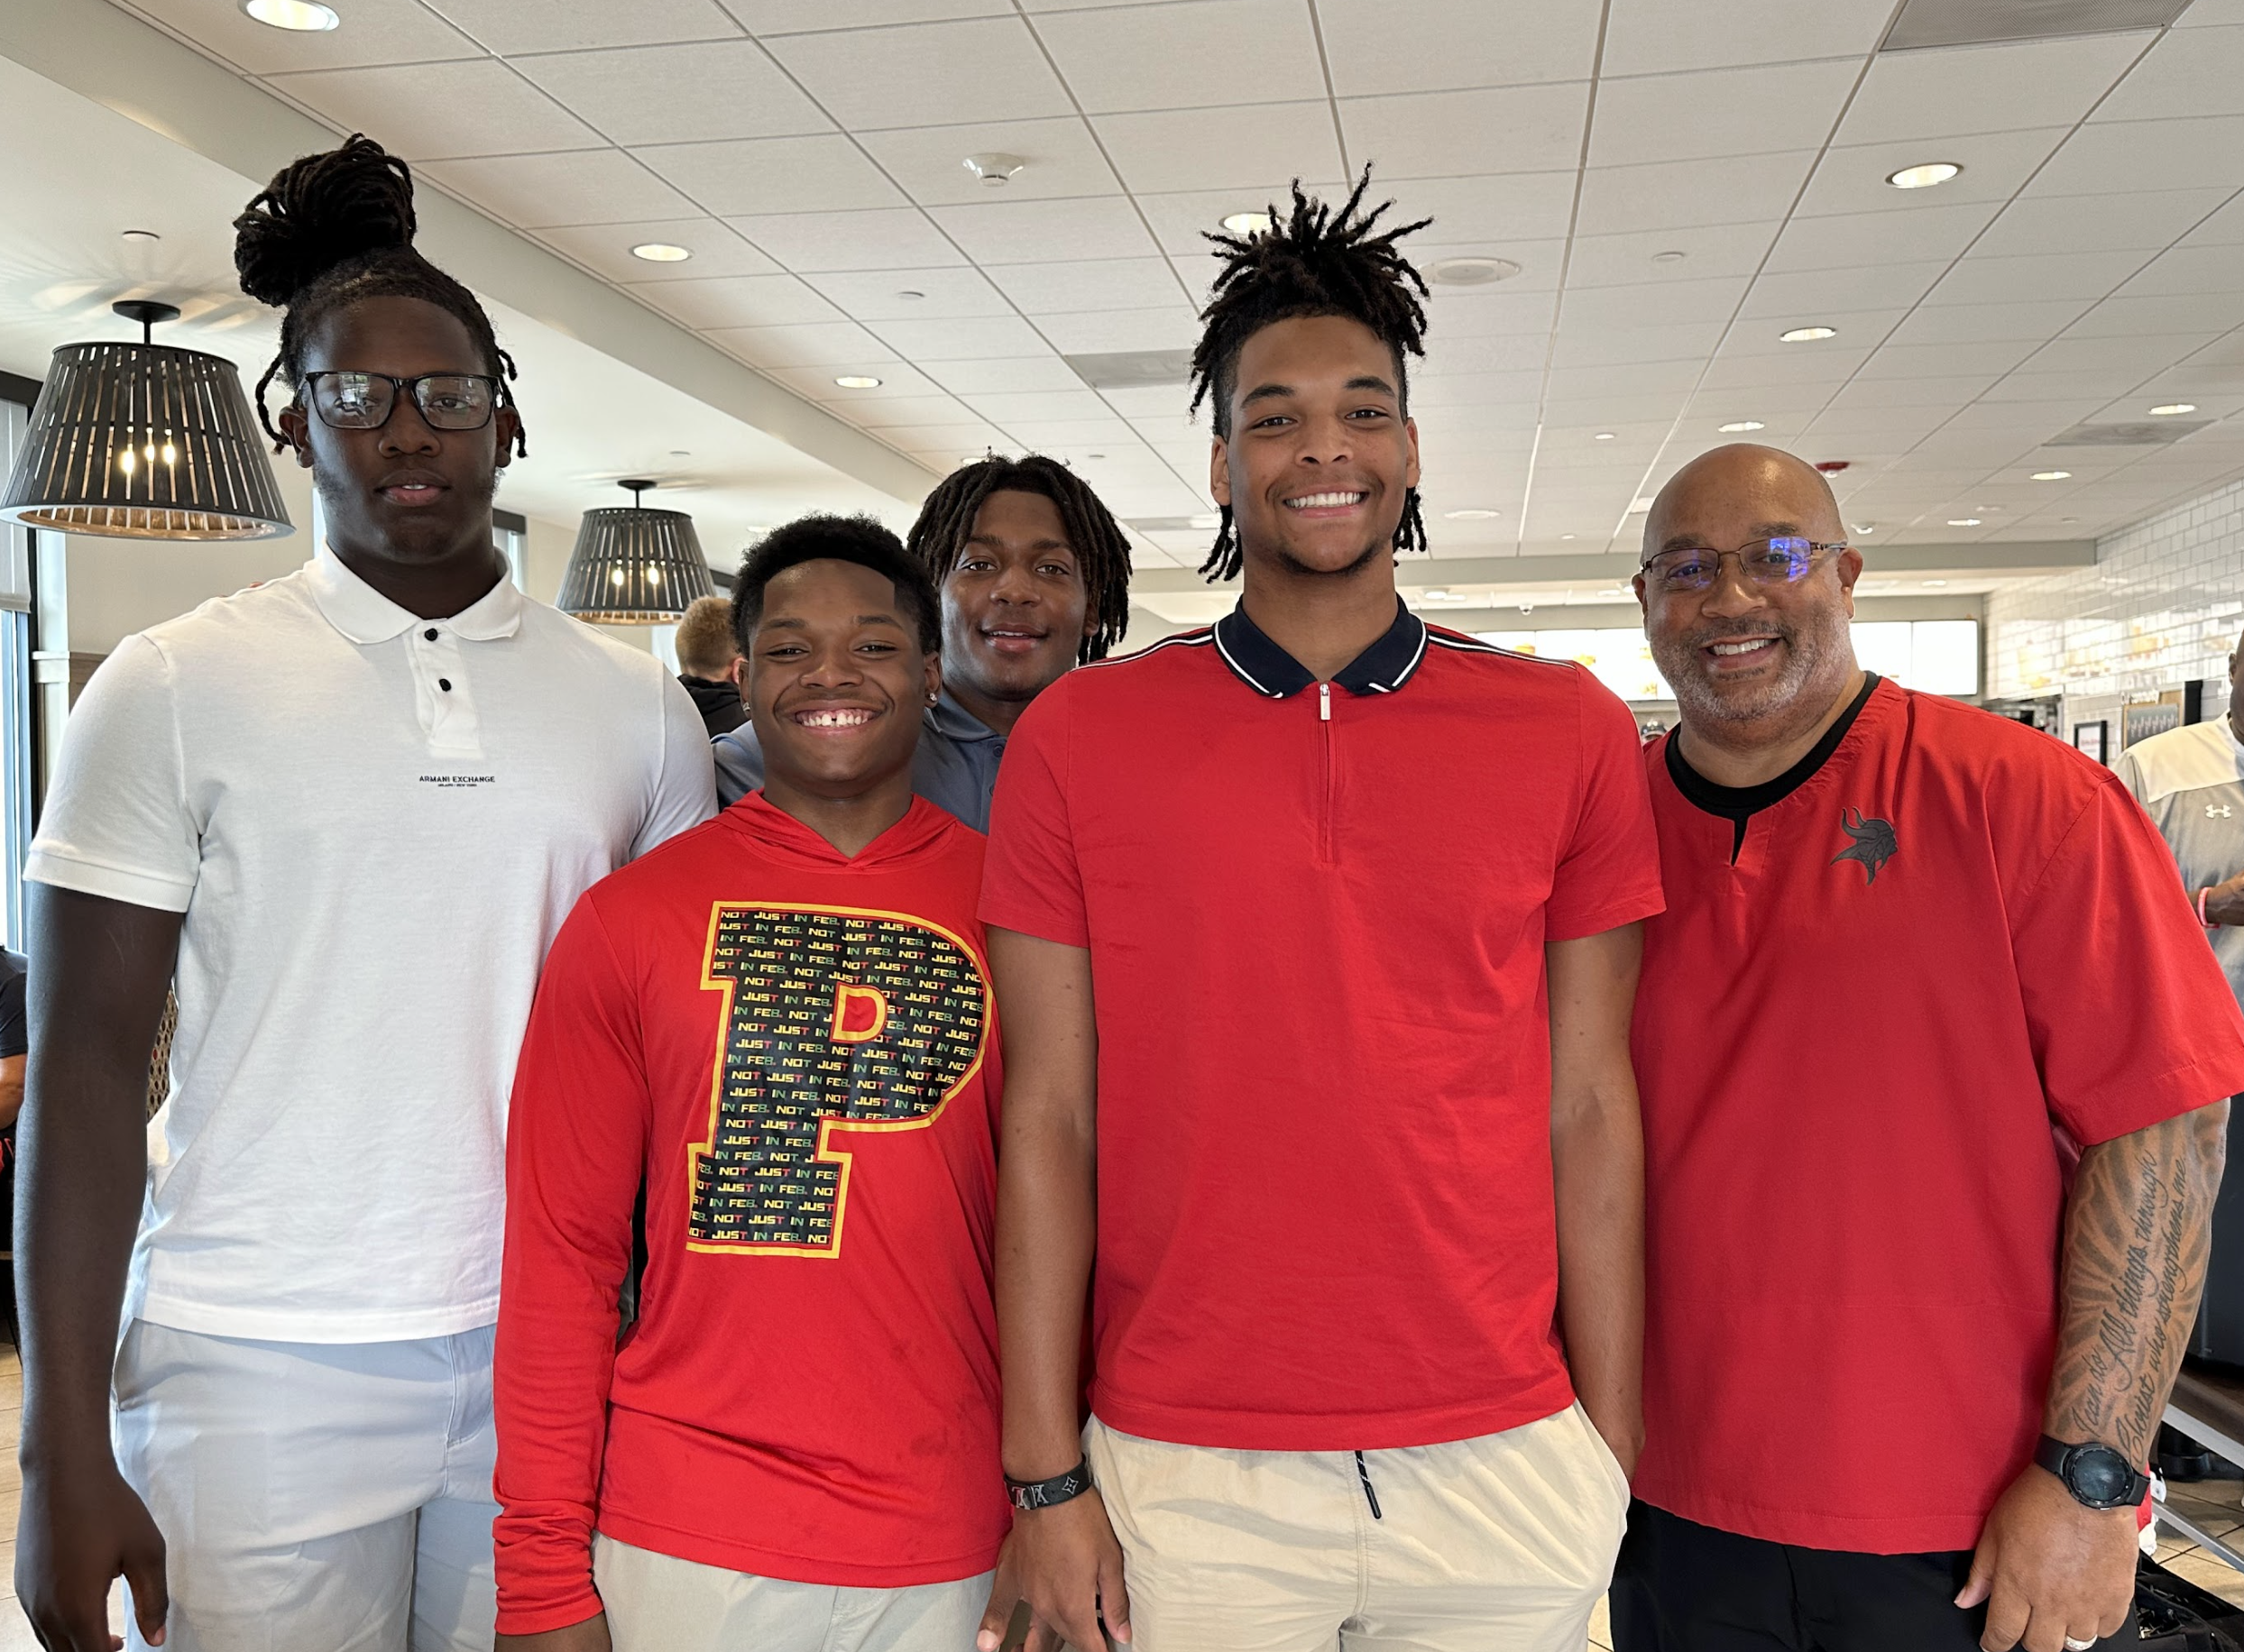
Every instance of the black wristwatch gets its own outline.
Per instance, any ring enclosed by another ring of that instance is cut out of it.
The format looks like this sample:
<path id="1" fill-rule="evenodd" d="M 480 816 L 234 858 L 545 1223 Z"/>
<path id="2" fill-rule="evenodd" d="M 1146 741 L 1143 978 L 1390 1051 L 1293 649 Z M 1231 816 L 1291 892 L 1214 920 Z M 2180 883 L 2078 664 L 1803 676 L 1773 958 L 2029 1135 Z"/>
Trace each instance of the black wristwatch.
<path id="1" fill-rule="evenodd" d="M 2138 1507 L 2152 1484 L 2148 1477 L 2132 1465 L 2120 1451 L 2100 1443 L 2067 1444 L 2045 1435 L 2038 1440 L 2034 1461 L 2058 1478 L 2079 1503 L 2094 1510 L 2113 1510 Z"/>
<path id="2" fill-rule="evenodd" d="M 1064 1474 L 1043 1481 L 1022 1482 L 1007 1475 L 1006 1481 L 1011 1503 L 1017 1510 L 1027 1511 L 1068 1502 L 1093 1487 L 1087 1458 Z"/>

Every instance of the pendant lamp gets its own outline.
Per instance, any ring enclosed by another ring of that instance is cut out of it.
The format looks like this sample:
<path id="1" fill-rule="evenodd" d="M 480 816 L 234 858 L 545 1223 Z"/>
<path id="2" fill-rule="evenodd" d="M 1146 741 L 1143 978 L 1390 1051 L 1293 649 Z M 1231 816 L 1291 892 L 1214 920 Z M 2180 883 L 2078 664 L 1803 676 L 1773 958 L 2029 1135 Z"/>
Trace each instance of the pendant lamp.
<path id="1" fill-rule="evenodd" d="M 88 342 L 59 347 L 30 419 L 24 444 L 0 499 L 0 518 L 32 527 L 102 537 L 174 540 L 244 540 L 281 537 L 293 532 L 235 367 L 222 356 L 152 344 L 152 325 L 179 317 L 177 307 L 152 300 L 124 300 L 111 306 L 114 312 L 143 326 L 141 343 Z"/>
<path id="2" fill-rule="evenodd" d="M 597 508 L 585 511 L 556 606 L 578 619 L 599 623 L 639 625 L 676 623 L 694 600 L 715 594 L 714 583 L 690 517 L 684 512 L 644 508 L 639 495 L 657 485 L 653 481 L 632 479 L 618 483 L 633 493 L 630 507 Z"/>

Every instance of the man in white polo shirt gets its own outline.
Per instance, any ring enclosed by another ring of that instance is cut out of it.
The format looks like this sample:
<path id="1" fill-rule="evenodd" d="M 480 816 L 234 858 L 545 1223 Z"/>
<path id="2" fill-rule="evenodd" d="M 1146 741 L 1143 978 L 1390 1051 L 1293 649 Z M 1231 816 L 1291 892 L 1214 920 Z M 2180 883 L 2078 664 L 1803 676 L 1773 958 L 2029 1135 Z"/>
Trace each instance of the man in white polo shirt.
<path id="1" fill-rule="evenodd" d="M 20 1238 L 26 1381 L 17 1592 L 50 1652 L 107 1652 L 104 1597 L 120 1571 L 132 1592 L 133 1644 L 188 1652 L 462 1652 L 492 1644 L 491 1363 L 501 1256 L 504 1102 L 544 951 L 580 892 L 623 862 L 713 812 L 713 777 L 699 716 L 658 664 L 517 592 L 492 538 L 492 487 L 520 430 L 491 326 L 474 298 L 410 250 L 410 190 L 401 164 L 357 139 L 288 169 L 237 225 L 244 289 L 288 307 L 280 353 L 285 437 L 326 505 L 329 541 L 303 569 L 126 639 L 95 675 L 74 713 L 29 868 L 36 979 Z M 179 1005 L 169 1103 L 144 1132 L 143 1098 L 152 1036 L 174 976 Z"/>

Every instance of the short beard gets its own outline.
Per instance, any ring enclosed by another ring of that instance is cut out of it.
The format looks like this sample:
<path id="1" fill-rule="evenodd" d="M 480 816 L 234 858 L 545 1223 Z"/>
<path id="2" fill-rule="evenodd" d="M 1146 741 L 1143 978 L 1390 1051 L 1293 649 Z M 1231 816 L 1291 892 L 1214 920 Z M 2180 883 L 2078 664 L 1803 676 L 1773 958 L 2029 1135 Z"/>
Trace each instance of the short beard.
<path id="1" fill-rule="evenodd" d="M 1387 538 L 1371 543 L 1350 563 L 1339 568 L 1329 569 L 1316 567 L 1301 561 L 1282 547 L 1274 553 L 1274 559 L 1290 574 L 1304 577 L 1341 580 L 1351 578 L 1363 573 L 1382 552 L 1392 554 L 1393 538 L 1391 534 Z"/>
<path id="2" fill-rule="evenodd" d="M 1711 724 L 1746 724 L 1779 715 L 1832 666 L 1848 657 L 1848 617 L 1842 607 L 1834 606 L 1817 614 L 1806 627 L 1771 619 L 1703 625 L 1684 637 L 1653 642 L 1654 661 L 1676 693 L 1680 710 L 1692 720 Z M 1709 684 L 1699 664 L 1699 651 L 1708 645 L 1731 637 L 1773 631 L 1786 647 L 1786 664 L 1776 676 L 1747 692 L 1721 694 Z"/>

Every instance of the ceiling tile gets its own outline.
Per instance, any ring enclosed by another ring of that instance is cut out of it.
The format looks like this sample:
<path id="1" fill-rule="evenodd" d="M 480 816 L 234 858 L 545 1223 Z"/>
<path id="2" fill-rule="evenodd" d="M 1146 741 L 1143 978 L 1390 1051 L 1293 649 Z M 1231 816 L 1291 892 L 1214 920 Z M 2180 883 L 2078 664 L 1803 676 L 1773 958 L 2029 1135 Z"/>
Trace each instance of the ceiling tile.
<path id="1" fill-rule="evenodd" d="M 1307 0 L 1184 0 L 1163 6 L 1151 28 L 1146 14 L 1128 9 L 1085 10 L 1039 17 L 1035 28 L 1082 108 L 1091 113 L 1171 109 L 1322 98 L 1327 88 Z"/>
<path id="2" fill-rule="evenodd" d="M 2025 360 L 2035 347 L 2030 341 L 1984 341 L 1974 344 L 1951 344 L 1918 345 L 1889 344 L 1877 350 L 1859 371 L 1864 378 L 1933 378 L 1982 374 L 1990 379 L 2012 370 Z"/>
<path id="3" fill-rule="evenodd" d="M 880 437 L 928 463 L 940 476 L 956 465 L 978 461 L 986 450 L 1007 450 L 1011 445 L 1002 430 L 984 421 L 967 419 L 926 426 L 880 429 Z"/>
<path id="4" fill-rule="evenodd" d="M 1561 325 L 1552 359 L 1557 365 L 1600 365 L 1706 358 L 1722 339 L 1724 323 L 1712 321 L 1663 326 L 1590 327 L 1577 332 Z"/>
<path id="5" fill-rule="evenodd" d="M 537 238 L 609 280 L 629 285 L 713 276 L 776 273 L 779 266 L 721 222 L 707 216 L 629 224 L 561 227 L 540 231 Z M 652 243 L 683 247 L 694 254 L 689 261 L 667 264 L 647 262 L 630 255 L 631 247 Z"/>
<path id="6" fill-rule="evenodd" d="M 1943 261 L 1924 261 L 1871 264 L 1810 271 L 1772 271 L 1763 273 L 1754 283 L 1741 313 L 1747 319 L 1787 317 L 1810 311 L 1837 312 L 1908 307 L 1917 303 L 1949 266 Z"/>
<path id="7" fill-rule="evenodd" d="M 1773 219 L 1752 223 L 1579 236 L 1573 243 L 1566 273 L 1568 290 L 1596 286 L 1630 285 L 1753 274 L 1768 255 L 1781 223 Z M 1658 253 L 1681 252 L 1683 258 L 1655 262 Z"/>
<path id="8" fill-rule="evenodd" d="M 861 326 L 850 322 L 710 330 L 708 337 L 757 364 L 770 367 L 826 367 L 835 372 L 894 361 L 894 353 Z"/>
<path id="9" fill-rule="evenodd" d="M 1555 291 L 1514 290 L 1508 283 L 1494 289 L 1459 289 L 1437 285 L 1427 308 L 1429 335 L 1442 338 L 1550 333 L 1557 319 L 1558 297 Z"/>
<path id="10" fill-rule="evenodd" d="M 736 41 L 516 57 L 512 66 L 617 144 L 646 144 L 800 134 L 830 131 L 833 124 L 773 63 L 755 41 Z"/>
<path id="11" fill-rule="evenodd" d="M 1876 46 L 1894 9 L 1890 0 L 1823 0 L 1806 9 L 1789 0 L 1705 0 L 1681 6 L 1671 0 L 1612 0 L 1603 69 L 1606 76 L 1642 74 L 1750 63 L 1790 61 L 1828 57 L 1863 58 Z"/>
<path id="12" fill-rule="evenodd" d="M 850 0 L 849 20 L 859 26 L 869 27 L 904 23 L 1010 14 L 1013 9 L 1007 0 Z M 816 32 L 832 29 L 837 14 L 832 0 L 720 0 L 739 22 L 759 34 Z"/>
<path id="13" fill-rule="evenodd" d="M 1908 261 L 1951 260 L 1962 254 L 1999 210 L 1993 203 L 1967 202 L 1950 206 L 1930 205 L 1907 212 L 1872 212 L 1795 219 L 1787 225 L 1769 256 L 1769 268 L 1775 271 L 1844 269 L 1891 258 Z"/>
<path id="14" fill-rule="evenodd" d="M 1079 378 L 1055 353 L 1038 355 L 929 363 L 927 375 L 955 394 L 1018 393 L 1084 389 Z"/>
<path id="15" fill-rule="evenodd" d="M 812 274 L 806 281 L 851 317 L 860 321 L 914 321 L 1013 315 L 1013 307 L 978 270 L 954 266 L 912 270 Z"/>
<path id="16" fill-rule="evenodd" d="M 367 133 L 409 161 L 590 148 L 602 142 L 601 135 L 494 59 L 477 60 L 317 71 L 272 77 L 273 87 L 345 130 Z"/>
<path id="17" fill-rule="evenodd" d="M 2244 321 L 2244 289 L 2233 284 L 2224 289 L 2175 294 L 2140 289 L 2132 282 L 2115 296 L 2106 299 L 2071 325 L 2069 334 L 2077 336 L 2222 332 Z"/>
<path id="18" fill-rule="evenodd" d="M 1534 424 L 1542 376 L 1540 371 L 1431 376 L 1411 385 L 1411 410 L 1424 423 L 1439 424 L 1444 421 L 1425 417 L 1438 409 L 1464 408 L 1493 425 L 1505 418 L 1530 426 Z"/>
<path id="19" fill-rule="evenodd" d="M 1191 257 L 1210 252 L 1203 234 L 1219 232 L 1222 218 L 1239 212 L 1269 210 L 1283 214 L 1290 198 L 1288 183 L 1282 179 L 1226 189 L 1173 192 L 1138 192 L 1135 198 L 1166 252 Z M 1303 181 L 1304 191 L 1313 197 L 1327 199 L 1345 198 L 1350 185 L 1337 181 L 1337 171 L 1330 179 Z"/>
<path id="20" fill-rule="evenodd" d="M 1974 252 L 1993 255 L 2041 255 L 2092 247 L 2101 250 L 2163 248 L 2194 226 L 2230 197 L 2219 188 L 2062 196 L 2044 195 L 2033 190 L 2009 204 L 1974 246 Z"/>
<path id="21" fill-rule="evenodd" d="M 1559 313 L 1564 328 L 1646 326 L 1730 320 L 1747 293 L 1749 283 L 1745 278 L 1729 277 L 1591 288 L 1567 291 Z"/>
<path id="22" fill-rule="evenodd" d="M 1895 344 L 1925 344 L 1983 342 L 1992 340 L 2043 340 L 2061 331 L 2089 307 L 2089 300 L 2072 298 L 1920 306 L 1908 316 L 1892 335 Z"/>
<path id="23" fill-rule="evenodd" d="M 643 216 L 650 222 L 694 216 L 695 206 L 622 151 L 607 149 L 560 153 L 426 162 L 418 170 L 505 223 L 531 229 L 588 224 L 611 224 Z"/>
<path id="24" fill-rule="evenodd" d="M 1019 201 L 931 208 L 931 216 L 976 262 L 985 265 L 1143 256 L 1154 251 L 1148 233 L 1127 201 L 1117 197 L 1048 201 Z"/>
<path id="25" fill-rule="evenodd" d="M 1315 102 L 1100 115 L 1092 123 L 1125 183 L 1134 191 L 1176 191 L 1255 185 L 1270 177 L 1339 176 L 1343 170 L 1328 104 Z"/>
<path id="26" fill-rule="evenodd" d="M 1111 416 L 1111 409 L 1094 393 L 1086 390 L 1038 392 L 1004 393 L 975 393 L 961 399 L 979 415 L 1002 426 L 1026 421 L 1101 418 Z"/>
<path id="27" fill-rule="evenodd" d="M 1968 257 L 1960 262 L 1924 299 L 1929 305 L 2065 298 L 2100 299 L 2124 282 L 2147 261 L 2142 252 L 2085 251 L 2036 257 Z"/>
<path id="28" fill-rule="evenodd" d="M 2244 289 L 2244 245 L 2183 245 L 2159 254 L 2128 281 L 2121 293 L 2131 296 L 2230 294 Z"/>
<path id="29" fill-rule="evenodd" d="M 1054 349 L 1070 355 L 1118 352 L 1190 349 L 1197 341 L 1201 328 L 1191 308 L 1181 302 L 1142 309 L 1116 309 L 1040 315 L 1035 325 Z"/>
<path id="30" fill-rule="evenodd" d="M 1769 152 L 1817 147 L 1828 140 L 1834 118 L 1860 68 L 1851 59 L 1605 79 L 1599 84 L 1589 154 L 1591 164 L 1604 166 Z"/>
<path id="31" fill-rule="evenodd" d="M 1489 156 L 1501 156 L 1507 170 L 1522 172 L 1567 170 L 1578 165 L 1590 89 L 1586 81 L 1521 87 L 1346 99 L 1338 105 L 1350 162 L 1357 167 L 1368 161 L 1382 182 L 1401 179 L 1468 175 L 1485 171 Z"/>
<path id="32" fill-rule="evenodd" d="M 853 422 L 871 430 L 888 430 L 902 427 L 924 427 L 936 425 L 979 423 L 960 400 L 950 395 L 927 396 L 907 395 L 855 403 L 851 413 Z"/>
<path id="33" fill-rule="evenodd" d="M 284 32 L 256 23 L 244 14 L 237 0 L 124 0 L 124 9 L 160 22 L 247 72 L 259 75 L 308 69 L 483 57 L 483 48 L 415 0 L 353 0 L 349 27 L 317 32 Z"/>
<path id="34" fill-rule="evenodd" d="M 734 217 L 728 224 L 786 267 L 799 272 L 906 268 L 966 263 L 966 256 L 916 207 L 843 212 L 821 212 Z"/>
<path id="35" fill-rule="evenodd" d="M 1117 194 L 1122 187 L 1081 118 L 1071 115 L 1055 119 L 866 133 L 860 140 L 877 161 L 915 200 L 927 205 Z M 967 169 L 965 158 L 986 153 L 1012 153 L 1027 163 L 1003 186 L 991 187 Z"/>
<path id="36" fill-rule="evenodd" d="M 1554 399 L 1568 401 L 1655 392 L 1671 393 L 1679 408 L 1682 397 L 1695 387 L 1703 361 L 1634 362 L 1620 366 L 1568 366 L 1554 370 L 1548 378 L 1548 391 Z M 1612 428 L 1609 423 L 1597 428 Z"/>
<path id="37" fill-rule="evenodd" d="M 1936 408 L 1949 412 L 1974 399 L 1995 381 L 1996 373 L 1977 373 L 1919 378 L 1874 379 L 1858 378 L 1840 389 L 1832 399 L 1825 418 L 1831 412 L 1870 408 Z"/>
<path id="38" fill-rule="evenodd" d="M 882 382 L 876 387 L 843 389 L 833 382 L 840 375 L 826 368 L 792 368 L 774 371 L 773 376 L 822 402 L 827 403 L 846 417 L 854 417 L 851 409 L 865 408 L 877 401 L 942 396 L 942 390 L 915 368 L 900 362 L 872 365 L 865 376 L 878 377 Z"/>
<path id="39" fill-rule="evenodd" d="M 1110 417 L 1073 420 L 1019 421 L 1007 425 L 1007 430 L 1041 451 L 1050 453 L 1070 448 L 1093 447 L 1137 454 L 1143 452 L 1130 427 L 1119 418 Z M 1159 463 L 1147 454 L 1137 462 L 1137 469 L 1149 470 Z"/>
<path id="40" fill-rule="evenodd" d="M 1173 306 L 1182 300 L 1183 289 L 1173 269 L 1164 258 L 1150 257 L 999 266 L 990 277 L 1022 312 L 1032 316 L 1099 308 L 1143 308 Z"/>
<path id="41" fill-rule="evenodd" d="M 1429 340 L 1424 364 L 1412 363 L 1412 375 L 1426 378 L 1463 373 L 1539 372 L 1547 364 L 1551 348 L 1548 335 L 1524 334 L 1456 336 Z"/>
<path id="42" fill-rule="evenodd" d="M 1886 212 L 1903 214 L 1977 202 L 2007 203 L 2066 137 L 2065 127 L 2046 127 L 1942 140 L 1937 154 L 1928 152 L 1924 144 L 1908 142 L 1832 148 L 1821 160 L 1797 211 L 1802 216 Z M 1884 180 L 1905 167 L 1940 159 L 1962 165 L 1962 175 L 1931 189 L 1902 190 Z"/>
<path id="43" fill-rule="evenodd" d="M 1044 340 L 1031 325 L 1015 315 L 956 320 L 882 321 L 870 324 L 871 330 L 907 361 L 932 363 L 942 361 L 1035 354 L 1046 346 Z"/>
<path id="44" fill-rule="evenodd" d="M 1780 217 L 1787 215 L 1815 156 L 1808 151 L 1588 170 L 1583 179 L 1577 234 L 1602 234 Z"/>
<path id="45" fill-rule="evenodd" d="M 2244 114 L 2244 26 L 2234 25 L 2169 34 L 2157 42 L 2091 117 L 2094 120 L 2156 120 L 2184 116 Z"/>
<path id="46" fill-rule="evenodd" d="M 798 278 L 787 274 L 683 280 L 652 284 L 639 290 L 638 297 L 694 328 L 731 328 L 777 326 L 841 320 L 842 313 Z"/>
<path id="47" fill-rule="evenodd" d="M 852 130 L 935 125 L 967 113 L 985 120 L 1032 119 L 1071 114 L 1071 101 L 1025 23 L 1018 17 L 999 17 L 774 37 L 767 46 L 827 111 Z"/>
<path id="48" fill-rule="evenodd" d="M 2082 119 L 2140 52 L 2147 36 L 2137 32 L 1883 53 L 1877 57 L 1846 117 L 1838 141 L 1846 145 L 1905 142 L 1929 143 L 1946 137 L 2052 126 Z M 1922 160 L 1954 159 L 1927 151 Z"/>
<path id="49" fill-rule="evenodd" d="M 1527 8 L 1494 5 L 1484 0 L 1422 0 L 1402 8 L 1366 5 L 1356 0 L 1316 0 L 1335 95 L 1342 97 L 1590 78 L 1595 65 L 1600 7 L 1594 0 L 1547 0 Z"/>
<path id="50" fill-rule="evenodd" d="M 2058 151 L 2037 182 L 2053 193 L 2125 192 L 2155 182 L 2160 188 L 2235 188 L 2244 185 L 2244 115 L 2218 115 L 2195 118 L 2097 124 L 2080 128 Z"/>
<path id="51" fill-rule="evenodd" d="M 846 137 L 839 133 L 640 147 L 630 152 L 713 214 L 726 216 L 875 207 L 901 203 L 901 194 Z"/>
<path id="52" fill-rule="evenodd" d="M 740 25 L 713 0 L 632 0 L 625 6 L 610 0 L 424 0 L 427 4 L 498 55 L 739 37 Z"/>

